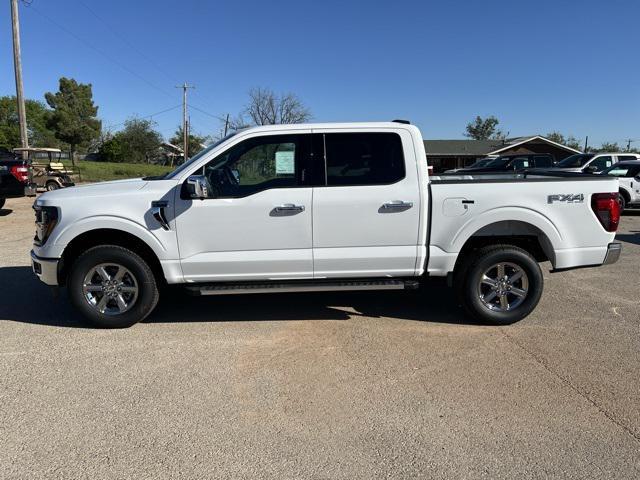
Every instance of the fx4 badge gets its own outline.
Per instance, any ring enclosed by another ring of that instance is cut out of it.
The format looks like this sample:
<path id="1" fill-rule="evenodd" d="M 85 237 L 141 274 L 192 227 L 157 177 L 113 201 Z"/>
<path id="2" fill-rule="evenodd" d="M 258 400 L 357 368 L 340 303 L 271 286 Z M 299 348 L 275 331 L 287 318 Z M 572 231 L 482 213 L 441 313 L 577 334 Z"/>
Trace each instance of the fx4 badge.
<path id="1" fill-rule="evenodd" d="M 584 194 L 555 194 L 553 195 L 548 195 L 547 200 L 547 204 L 552 204 L 557 202 L 566 203 L 584 203 Z"/>

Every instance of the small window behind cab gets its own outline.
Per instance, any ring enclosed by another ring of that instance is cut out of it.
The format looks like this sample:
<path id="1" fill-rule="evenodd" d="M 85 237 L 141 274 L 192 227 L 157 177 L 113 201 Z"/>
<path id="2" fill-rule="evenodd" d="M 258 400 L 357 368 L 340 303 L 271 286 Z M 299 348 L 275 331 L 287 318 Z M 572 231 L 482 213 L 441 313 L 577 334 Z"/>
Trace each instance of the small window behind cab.
<path id="1" fill-rule="evenodd" d="M 361 185 L 381 185 L 395 183 L 405 177 L 405 166 L 401 138 L 397 133 L 333 133 L 324 135 L 326 157 L 327 185 L 332 186 Z"/>

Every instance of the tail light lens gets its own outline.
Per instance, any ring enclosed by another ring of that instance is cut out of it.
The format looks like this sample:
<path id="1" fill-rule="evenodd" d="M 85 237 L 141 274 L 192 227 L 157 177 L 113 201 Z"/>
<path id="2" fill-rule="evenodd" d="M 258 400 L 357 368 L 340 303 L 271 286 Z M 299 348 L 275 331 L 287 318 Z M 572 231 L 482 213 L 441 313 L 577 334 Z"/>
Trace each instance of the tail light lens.
<path id="1" fill-rule="evenodd" d="M 593 194 L 591 201 L 592 209 L 605 230 L 609 232 L 616 232 L 618 228 L 620 219 L 620 206 L 618 196 L 620 195 L 617 193 L 599 193 Z"/>
<path id="2" fill-rule="evenodd" d="M 28 167 L 15 165 L 10 168 L 10 172 L 19 182 L 24 183 L 28 183 L 29 177 L 29 171 Z"/>

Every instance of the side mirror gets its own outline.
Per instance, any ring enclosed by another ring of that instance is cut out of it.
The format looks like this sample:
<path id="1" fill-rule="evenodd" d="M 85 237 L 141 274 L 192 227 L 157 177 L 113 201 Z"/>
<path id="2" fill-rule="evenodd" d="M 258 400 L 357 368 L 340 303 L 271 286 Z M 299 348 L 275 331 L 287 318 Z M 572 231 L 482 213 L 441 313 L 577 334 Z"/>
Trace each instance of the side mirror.
<path id="1" fill-rule="evenodd" d="M 202 175 L 193 175 L 188 177 L 185 186 L 186 193 L 189 198 L 194 199 L 201 199 L 209 198 L 210 191 L 206 177 Z"/>

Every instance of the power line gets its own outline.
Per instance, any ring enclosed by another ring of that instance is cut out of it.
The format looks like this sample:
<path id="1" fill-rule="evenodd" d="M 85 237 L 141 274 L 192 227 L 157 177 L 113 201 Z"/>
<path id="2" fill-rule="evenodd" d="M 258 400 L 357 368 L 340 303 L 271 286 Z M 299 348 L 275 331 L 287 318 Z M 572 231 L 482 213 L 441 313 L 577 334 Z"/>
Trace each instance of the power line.
<path id="1" fill-rule="evenodd" d="M 84 2 L 81 0 L 77 0 L 84 8 L 107 28 L 114 36 L 118 38 L 132 50 L 134 51 L 143 58 L 151 65 L 173 83 L 178 83 L 177 79 L 169 75 L 165 69 L 159 66 L 156 62 L 143 52 L 132 42 L 131 42 L 116 30 L 110 23 L 106 21 L 100 16 Z"/>
<path id="2" fill-rule="evenodd" d="M 140 117 L 134 115 L 134 118 L 141 119 L 151 118 L 158 115 L 174 110 L 181 107 L 181 104 L 174 106 L 149 115 L 144 116 Z M 117 127 L 125 124 L 127 122 L 126 121 L 116 124 L 112 124 L 107 126 L 108 129 L 111 128 Z"/>
<path id="3" fill-rule="evenodd" d="M 106 53 L 87 42 L 73 32 L 32 5 L 28 7 L 33 10 L 54 25 L 87 47 L 96 52 L 108 60 L 142 81 L 151 87 L 168 96 L 173 98 L 173 96 L 167 91 L 156 85 L 118 61 Z"/>
<path id="4" fill-rule="evenodd" d="M 169 97 L 174 98 L 174 96 L 166 90 L 158 86 L 143 76 L 139 74 L 114 58 L 110 55 L 80 37 L 72 31 L 31 4 L 30 0 L 23 0 L 26 6 L 32 9 L 41 16 L 67 34 L 90 49 L 96 52 L 111 62 L 148 85 L 158 91 Z M 79 0 L 82 5 L 99 20 L 103 22 L 112 32 L 116 36 L 142 56 L 157 69 L 170 78 L 168 74 L 145 54 L 120 35 L 105 21 L 83 2 Z M 192 104 L 189 105 L 200 112 L 218 120 L 224 122 L 224 118 L 212 114 Z"/>
<path id="5" fill-rule="evenodd" d="M 136 45 L 131 42 L 123 35 L 116 30 L 110 23 L 106 21 L 100 16 L 84 2 L 82 0 L 78 0 L 79 3 L 108 29 L 115 36 L 144 59 L 157 70 L 174 83 L 179 83 L 177 79 L 169 75 L 165 69 L 161 67 L 150 57 L 139 49 Z M 206 95 L 203 95 L 202 92 L 194 92 L 198 95 L 203 96 L 205 100 L 209 100 Z"/>

